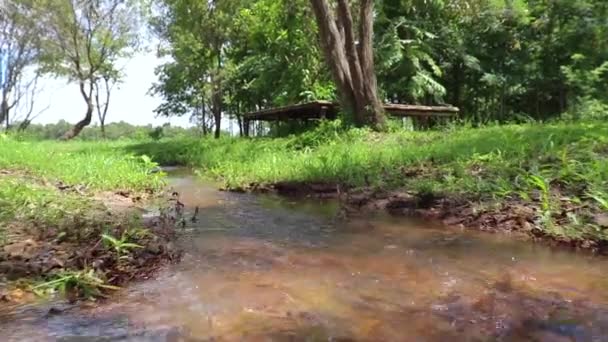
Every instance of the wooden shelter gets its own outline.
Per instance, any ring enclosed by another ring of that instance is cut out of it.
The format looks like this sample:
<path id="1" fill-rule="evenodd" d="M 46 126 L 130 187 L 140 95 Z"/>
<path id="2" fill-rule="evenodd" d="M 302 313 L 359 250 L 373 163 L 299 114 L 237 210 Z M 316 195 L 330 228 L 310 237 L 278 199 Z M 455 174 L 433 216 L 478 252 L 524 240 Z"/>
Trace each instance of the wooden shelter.
<path id="1" fill-rule="evenodd" d="M 325 101 L 315 101 L 306 103 L 268 109 L 243 114 L 244 124 L 244 131 L 245 135 L 249 135 L 249 127 L 251 121 L 278 121 L 301 120 L 327 119 L 332 120 L 336 119 L 339 108 L 337 103 Z M 385 104 L 384 109 L 389 115 L 397 117 L 412 117 L 420 125 L 425 126 L 431 117 L 448 118 L 455 116 L 459 113 L 459 109 L 451 106 L 429 106 L 398 104 Z"/>

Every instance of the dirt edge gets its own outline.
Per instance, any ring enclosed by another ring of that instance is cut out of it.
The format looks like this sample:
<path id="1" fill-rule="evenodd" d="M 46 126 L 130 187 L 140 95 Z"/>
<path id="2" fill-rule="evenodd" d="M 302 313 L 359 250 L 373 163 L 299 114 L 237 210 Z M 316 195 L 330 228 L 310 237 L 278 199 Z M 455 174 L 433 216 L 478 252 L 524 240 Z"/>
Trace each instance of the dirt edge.
<path id="1" fill-rule="evenodd" d="M 589 252 L 596 254 L 608 255 L 608 241 L 589 238 L 580 239 L 550 234 L 542 228 L 540 220 L 540 210 L 538 204 L 517 199 L 506 199 L 502 201 L 485 201 L 463 197 L 432 194 L 416 194 L 403 189 L 390 191 L 368 187 L 355 188 L 340 184 L 325 182 L 281 182 L 267 185 L 251 184 L 247 188 L 223 189 L 227 191 L 261 193 L 273 193 L 288 197 L 298 197 L 331 198 L 340 200 L 341 211 L 347 215 L 361 215 L 382 211 L 397 216 L 415 216 L 437 221 L 448 227 L 462 229 L 469 229 L 492 233 L 506 234 L 518 239 L 531 241 L 554 247 Z"/>

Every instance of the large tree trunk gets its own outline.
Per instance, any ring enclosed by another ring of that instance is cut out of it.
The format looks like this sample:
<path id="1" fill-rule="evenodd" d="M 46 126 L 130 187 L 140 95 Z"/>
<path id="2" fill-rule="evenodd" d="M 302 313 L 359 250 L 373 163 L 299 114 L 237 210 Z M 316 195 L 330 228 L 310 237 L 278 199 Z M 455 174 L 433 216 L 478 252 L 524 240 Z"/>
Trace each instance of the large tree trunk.
<path id="1" fill-rule="evenodd" d="M 79 85 L 81 93 L 85 102 L 86 102 L 87 108 L 86 113 L 84 118 L 76 124 L 61 137 L 61 140 L 70 140 L 74 138 L 79 135 L 82 130 L 92 122 L 92 116 L 94 109 L 92 98 L 92 94 L 93 88 L 92 82 L 89 86 L 88 94 L 85 89 L 85 85 L 82 80 Z"/>
<path id="2" fill-rule="evenodd" d="M 382 103 L 378 97 L 377 85 L 373 57 L 373 0 L 361 0 L 359 13 L 358 44 L 355 38 L 354 26 L 350 6 L 347 0 L 337 0 L 337 21 L 327 0 L 310 0 L 318 24 L 322 49 L 337 87 L 342 108 L 346 113 L 350 114 L 355 124 L 359 126 L 368 125 L 377 130 L 385 130 L 386 122 Z"/>

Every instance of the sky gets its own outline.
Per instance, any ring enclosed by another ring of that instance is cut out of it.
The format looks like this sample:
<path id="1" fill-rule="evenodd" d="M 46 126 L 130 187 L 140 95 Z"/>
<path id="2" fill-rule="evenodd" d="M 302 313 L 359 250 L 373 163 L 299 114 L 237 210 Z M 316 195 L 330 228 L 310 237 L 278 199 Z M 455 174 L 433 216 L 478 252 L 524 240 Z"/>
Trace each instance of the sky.
<path id="1" fill-rule="evenodd" d="M 120 64 L 126 76 L 121 83 L 113 90 L 107 116 L 106 123 L 124 121 L 132 124 L 143 125 L 151 124 L 156 125 L 161 125 L 168 122 L 172 125 L 185 126 L 191 126 L 188 117 L 162 118 L 156 118 L 153 110 L 161 103 L 163 99 L 146 94 L 156 79 L 154 70 L 157 65 L 162 64 L 162 60 L 158 59 L 153 51 L 138 54 Z M 67 80 L 45 77 L 39 83 L 41 90 L 35 103 L 36 112 L 44 108 L 49 107 L 39 117 L 35 119 L 33 123 L 54 123 L 62 119 L 74 123 L 83 118 L 86 108 L 84 101 L 80 94 L 77 83 L 68 84 Z M 98 123 L 95 112 L 93 123 Z"/>

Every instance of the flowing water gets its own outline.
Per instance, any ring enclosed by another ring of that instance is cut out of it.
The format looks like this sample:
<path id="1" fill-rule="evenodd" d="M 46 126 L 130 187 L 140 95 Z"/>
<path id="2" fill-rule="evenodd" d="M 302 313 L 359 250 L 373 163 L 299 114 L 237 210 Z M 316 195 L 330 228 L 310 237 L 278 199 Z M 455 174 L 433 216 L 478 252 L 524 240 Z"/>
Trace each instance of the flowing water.
<path id="1" fill-rule="evenodd" d="M 197 223 L 188 223 L 178 243 L 185 251 L 184 260 L 163 270 L 155 278 L 123 289 L 112 301 L 95 307 L 62 305 L 55 303 L 21 306 L 0 314 L 0 340 L 5 341 L 428 341 L 468 340 L 473 341 L 608 341 L 608 259 L 554 250 L 500 236 L 451 230 L 436 224 L 413 219 L 382 216 L 344 219 L 339 216 L 335 202 L 293 200 L 268 196 L 222 193 L 188 175 L 174 175 L 171 182 L 191 211 L 197 205 L 200 209 Z"/>

